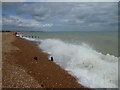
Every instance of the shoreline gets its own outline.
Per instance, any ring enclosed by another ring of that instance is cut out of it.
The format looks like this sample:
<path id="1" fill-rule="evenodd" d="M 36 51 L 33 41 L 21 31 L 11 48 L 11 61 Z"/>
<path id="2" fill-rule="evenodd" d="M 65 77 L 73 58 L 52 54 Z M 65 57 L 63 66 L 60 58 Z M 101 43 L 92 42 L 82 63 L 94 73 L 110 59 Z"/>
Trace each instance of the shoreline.
<path id="1" fill-rule="evenodd" d="M 23 39 L 15 36 L 15 33 L 11 32 L 8 33 L 7 38 L 4 34 L 6 33 L 4 31 L 3 36 L 3 43 L 6 37 L 8 40 L 11 36 L 14 40 L 8 43 L 11 43 L 11 49 L 13 50 L 8 50 L 3 48 L 4 51 L 3 52 L 3 88 L 9 88 L 7 87 L 14 88 L 14 87 L 21 88 L 84 88 L 82 85 L 78 84 L 77 80 L 66 71 L 60 68 L 61 67 L 57 65 L 53 62 L 48 60 L 48 58 L 47 54 L 42 52 L 34 42 Z M 20 78 L 21 83 L 18 84 L 19 80 L 12 78 L 7 77 L 7 74 L 9 76 L 11 70 L 13 70 L 15 73 L 16 71 L 21 75 L 16 74 L 11 74 L 11 77 L 15 77 Z M 15 67 L 19 68 L 18 70 L 10 69 L 12 66 L 17 66 Z M 37 57 L 38 59 L 39 60 L 34 60 L 34 57 Z M 20 68 L 24 70 L 20 72 Z M 25 75 L 24 75 L 22 75 L 24 73 L 22 73 L 23 71 L 25 72 Z M 5 70 L 9 68 L 9 71 Z M 10 66 L 6 64 L 10 64 L 11 66 Z M 10 80 L 12 82 L 7 82 Z M 19 77 L 17 76 L 21 76 L 21 78 Z M 28 76 L 25 76 L 26 75 L 29 75 Z M 26 77 L 24 79 L 24 76 Z M 25 85 L 22 84 L 24 83 Z M 6 76 L 4 76 L 5 74 Z M 11 60 L 13 61 L 10 61 Z"/>

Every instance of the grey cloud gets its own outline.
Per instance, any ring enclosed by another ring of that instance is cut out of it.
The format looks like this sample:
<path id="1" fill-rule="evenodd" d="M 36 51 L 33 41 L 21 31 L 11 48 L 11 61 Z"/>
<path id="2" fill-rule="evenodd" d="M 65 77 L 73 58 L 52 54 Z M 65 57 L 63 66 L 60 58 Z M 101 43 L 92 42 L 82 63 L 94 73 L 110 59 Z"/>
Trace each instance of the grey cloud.
<path id="1" fill-rule="evenodd" d="M 23 5 L 22 1 L 21 3 L 17 2 L 2 2 L 2 9 L 17 9 Z"/>
<path id="2" fill-rule="evenodd" d="M 32 28 L 34 27 L 39 28 L 46 27 L 50 27 L 53 25 L 51 24 L 44 24 L 33 19 L 24 19 L 18 16 L 14 15 L 4 15 L 2 19 L 3 25 L 8 25 L 15 26 L 28 27 L 32 27 Z"/>
<path id="3" fill-rule="evenodd" d="M 75 21 L 74 20 L 80 21 L 84 21 L 84 23 L 91 23 L 89 24 L 93 23 L 93 24 L 97 23 L 98 25 L 98 23 L 102 24 L 100 23 L 109 24 L 111 22 L 117 22 L 118 18 L 117 20 L 117 11 L 118 13 L 117 8 L 117 3 L 80 3 L 77 7 L 73 8 L 73 9 L 71 13 L 71 14 L 73 13 L 77 13 L 75 14 L 74 14 L 69 18 L 70 22 L 71 20 Z"/>
<path id="4" fill-rule="evenodd" d="M 26 13 L 32 15 L 33 18 L 40 21 L 45 20 L 52 17 L 54 18 L 54 16 L 61 16 L 62 15 L 63 16 L 67 14 L 71 9 L 73 5 L 71 4 L 73 3 L 44 3 L 40 2 L 42 3 L 26 3 L 20 7 L 17 11 L 18 14 L 21 14 Z"/>
<path id="5" fill-rule="evenodd" d="M 68 2 L 69 3 L 63 2 L 46 2 L 34 3 L 30 2 L 32 3 L 23 3 L 17 4 L 13 6 L 12 5 L 14 4 L 5 4 L 2 6 L 6 9 L 11 8 L 16 8 L 17 15 L 26 14 L 32 15 L 31 16 L 33 21 L 35 21 L 41 23 L 53 23 L 53 25 L 77 25 L 82 27 L 86 27 L 85 26 L 89 28 L 90 25 L 90 27 L 94 26 L 99 28 L 100 27 L 104 25 L 107 28 L 111 28 L 112 25 L 117 27 L 117 22 L 118 18 L 117 16 L 118 8 L 117 3 L 105 2 L 100 2 L 102 3 L 96 2 L 93 3 L 89 2 L 72 3 Z"/>
<path id="6" fill-rule="evenodd" d="M 25 0 L 23 1 L 30 2 L 119 2 L 119 0 Z"/>
<path id="7" fill-rule="evenodd" d="M 49 13 L 50 13 L 49 9 L 44 6 L 44 8 L 42 4 L 43 3 L 26 3 L 28 4 L 24 3 L 18 10 L 17 8 L 17 14 L 24 14 L 22 13 L 26 14 L 30 14 L 33 18 L 34 19 L 41 21 L 47 19 L 49 17 Z"/>

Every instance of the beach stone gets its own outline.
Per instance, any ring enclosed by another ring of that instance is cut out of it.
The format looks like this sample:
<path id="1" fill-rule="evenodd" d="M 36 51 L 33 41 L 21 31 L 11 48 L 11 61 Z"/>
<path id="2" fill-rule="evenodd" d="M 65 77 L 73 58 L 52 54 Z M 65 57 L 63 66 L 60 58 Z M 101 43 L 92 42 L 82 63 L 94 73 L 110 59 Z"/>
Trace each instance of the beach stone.
<path id="1" fill-rule="evenodd" d="M 29 71 L 29 73 L 32 73 L 32 71 Z"/>
<path id="2" fill-rule="evenodd" d="M 36 57 L 34 57 L 34 60 L 38 60 L 38 58 Z"/>
<path id="3" fill-rule="evenodd" d="M 42 85 L 41 83 L 41 87 L 44 87 L 43 83 Z"/>

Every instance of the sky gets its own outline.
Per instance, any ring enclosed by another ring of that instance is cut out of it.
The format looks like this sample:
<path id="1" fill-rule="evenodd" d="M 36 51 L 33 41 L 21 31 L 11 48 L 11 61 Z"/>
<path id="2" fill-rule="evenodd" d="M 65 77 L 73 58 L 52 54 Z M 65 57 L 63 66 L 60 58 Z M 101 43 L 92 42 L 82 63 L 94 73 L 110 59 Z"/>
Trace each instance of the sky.
<path id="1" fill-rule="evenodd" d="M 116 2 L 120 1 L 120 0 L 0 0 L 3 2 Z"/>
<path id="2" fill-rule="evenodd" d="M 2 24 L 3 30 L 10 30 L 29 31 L 117 31 L 118 29 L 118 3 L 116 2 L 73 2 L 75 3 L 71 2 L 3 2 L 2 5 Z"/>
<path id="3" fill-rule="evenodd" d="M 25 2 L 23 1 L 28 2 L 57 2 L 55 1 L 60 2 L 118 2 L 120 0 L 21 0 L 21 1 Z"/>

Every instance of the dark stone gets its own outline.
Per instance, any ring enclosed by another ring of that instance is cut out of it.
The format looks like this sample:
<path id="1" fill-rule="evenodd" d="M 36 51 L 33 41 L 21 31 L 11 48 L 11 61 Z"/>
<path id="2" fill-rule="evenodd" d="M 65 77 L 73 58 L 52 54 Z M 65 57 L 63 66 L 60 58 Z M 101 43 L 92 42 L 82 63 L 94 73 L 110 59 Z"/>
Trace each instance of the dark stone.
<path id="1" fill-rule="evenodd" d="M 41 83 L 41 87 L 44 87 L 43 83 L 42 85 Z"/>
<path id="2" fill-rule="evenodd" d="M 38 60 L 38 58 L 36 57 L 34 57 L 34 60 Z"/>

